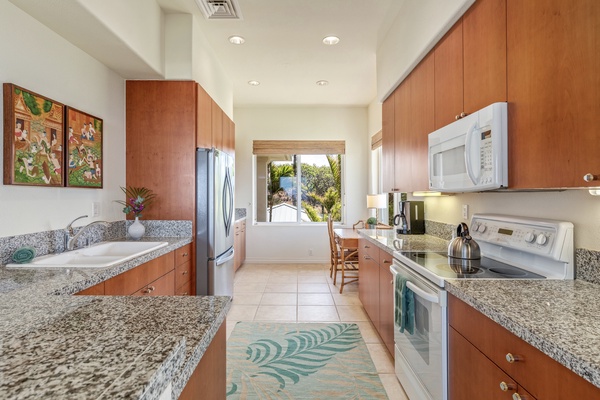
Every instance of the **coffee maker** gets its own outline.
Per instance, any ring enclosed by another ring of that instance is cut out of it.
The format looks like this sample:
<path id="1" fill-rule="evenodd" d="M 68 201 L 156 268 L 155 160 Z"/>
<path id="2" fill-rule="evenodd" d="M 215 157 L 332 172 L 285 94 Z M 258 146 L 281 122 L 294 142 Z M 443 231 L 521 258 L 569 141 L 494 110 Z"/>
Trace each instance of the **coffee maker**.
<path id="1" fill-rule="evenodd" d="M 398 234 L 425 234 L 424 205 L 424 201 L 400 201 L 398 204 L 398 211 L 399 213 L 394 216 L 394 226 Z"/>

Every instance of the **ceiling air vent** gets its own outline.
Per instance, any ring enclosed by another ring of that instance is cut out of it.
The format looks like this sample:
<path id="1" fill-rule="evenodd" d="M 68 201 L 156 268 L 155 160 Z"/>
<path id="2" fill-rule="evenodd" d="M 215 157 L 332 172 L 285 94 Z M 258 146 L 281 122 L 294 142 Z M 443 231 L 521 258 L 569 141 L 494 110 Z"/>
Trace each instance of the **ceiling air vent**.
<path id="1" fill-rule="evenodd" d="M 195 0 L 206 19 L 242 19 L 240 8 L 237 0 Z"/>

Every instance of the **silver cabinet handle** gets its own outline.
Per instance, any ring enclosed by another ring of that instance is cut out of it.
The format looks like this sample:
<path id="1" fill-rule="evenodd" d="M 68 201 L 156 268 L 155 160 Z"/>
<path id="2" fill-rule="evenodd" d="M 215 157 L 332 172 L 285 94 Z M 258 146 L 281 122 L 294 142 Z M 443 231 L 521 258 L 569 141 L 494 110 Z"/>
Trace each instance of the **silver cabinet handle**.
<path id="1" fill-rule="evenodd" d="M 515 390 L 516 388 L 516 386 L 515 385 L 511 383 L 507 383 L 503 381 L 502 381 L 499 386 L 502 391 L 506 392 L 510 390 Z"/>
<path id="2" fill-rule="evenodd" d="M 515 400 L 522 400 L 522 398 L 518 393 L 515 393 L 512 395 L 512 399 Z"/>
<path id="3" fill-rule="evenodd" d="M 519 355 L 516 356 L 511 353 L 507 353 L 505 357 L 507 361 L 507 362 L 512 363 L 519 361 L 522 359 Z"/>

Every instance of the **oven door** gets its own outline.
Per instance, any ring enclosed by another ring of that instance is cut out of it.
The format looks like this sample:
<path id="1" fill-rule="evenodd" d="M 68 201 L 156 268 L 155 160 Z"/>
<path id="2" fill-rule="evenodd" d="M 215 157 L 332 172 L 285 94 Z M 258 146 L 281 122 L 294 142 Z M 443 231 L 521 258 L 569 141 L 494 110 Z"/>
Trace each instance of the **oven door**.
<path id="1" fill-rule="evenodd" d="M 397 324 L 394 328 L 395 350 L 395 372 L 410 399 L 447 400 L 447 294 L 445 290 L 433 285 L 395 259 L 390 269 L 395 278 L 397 273 L 407 279 L 407 287 L 414 293 L 415 307 L 415 325 L 414 333 L 410 334 L 407 330 L 401 333 Z"/>

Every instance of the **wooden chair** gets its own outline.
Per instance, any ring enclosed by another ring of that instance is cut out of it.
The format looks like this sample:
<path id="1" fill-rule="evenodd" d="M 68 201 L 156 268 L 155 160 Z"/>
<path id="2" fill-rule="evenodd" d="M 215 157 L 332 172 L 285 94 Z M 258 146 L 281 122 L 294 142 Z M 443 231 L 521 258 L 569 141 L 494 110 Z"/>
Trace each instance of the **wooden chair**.
<path id="1" fill-rule="evenodd" d="M 327 222 L 330 245 L 330 277 L 333 278 L 333 284 L 336 285 L 338 271 L 341 271 L 340 293 L 342 293 L 344 285 L 354 282 L 358 280 L 358 249 L 346 249 L 344 255 L 345 263 L 342 262 L 342 250 L 338 247 L 333 230 L 333 222 L 329 216 Z"/>

